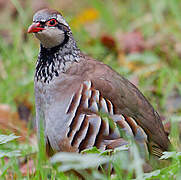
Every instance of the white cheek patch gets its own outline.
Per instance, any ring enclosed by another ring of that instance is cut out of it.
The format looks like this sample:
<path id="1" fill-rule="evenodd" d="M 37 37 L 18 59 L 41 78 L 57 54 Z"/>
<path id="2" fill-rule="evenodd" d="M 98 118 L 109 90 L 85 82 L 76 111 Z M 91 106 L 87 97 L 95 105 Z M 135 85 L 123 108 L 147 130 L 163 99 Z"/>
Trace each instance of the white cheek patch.
<path id="1" fill-rule="evenodd" d="M 64 20 L 62 16 L 58 14 L 57 17 L 57 19 L 58 21 L 66 26 L 68 26 L 67 22 Z"/>
<path id="2" fill-rule="evenodd" d="M 35 36 L 40 40 L 44 47 L 49 48 L 54 47 L 60 44 L 64 41 L 65 37 L 64 32 L 54 27 L 47 27 L 46 30 L 44 30 L 41 32 L 36 33 Z"/>

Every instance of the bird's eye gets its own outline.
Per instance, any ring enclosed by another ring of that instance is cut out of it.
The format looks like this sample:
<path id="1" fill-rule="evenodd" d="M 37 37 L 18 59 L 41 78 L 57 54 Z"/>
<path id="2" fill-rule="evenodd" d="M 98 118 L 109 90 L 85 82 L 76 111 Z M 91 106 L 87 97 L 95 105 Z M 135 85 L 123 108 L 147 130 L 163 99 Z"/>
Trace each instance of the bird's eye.
<path id="1" fill-rule="evenodd" d="M 54 26 L 59 23 L 54 19 L 50 19 L 52 20 L 47 21 L 46 25 L 50 26 Z"/>

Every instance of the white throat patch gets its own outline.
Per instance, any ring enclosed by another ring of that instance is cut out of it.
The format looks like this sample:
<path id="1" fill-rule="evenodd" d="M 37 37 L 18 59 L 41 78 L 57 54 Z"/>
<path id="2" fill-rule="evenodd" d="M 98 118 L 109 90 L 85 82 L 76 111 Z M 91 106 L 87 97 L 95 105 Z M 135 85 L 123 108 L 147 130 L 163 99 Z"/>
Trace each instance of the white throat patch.
<path id="1" fill-rule="evenodd" d="M 40 41 L 45 48 L 51 48 L 59 45 L 64 41 L 65 37 L 65 36 L 64 32 L 56 27 L 46 27 L 46 29 L 41 32 L 35 33 L 35 35 Z"/>

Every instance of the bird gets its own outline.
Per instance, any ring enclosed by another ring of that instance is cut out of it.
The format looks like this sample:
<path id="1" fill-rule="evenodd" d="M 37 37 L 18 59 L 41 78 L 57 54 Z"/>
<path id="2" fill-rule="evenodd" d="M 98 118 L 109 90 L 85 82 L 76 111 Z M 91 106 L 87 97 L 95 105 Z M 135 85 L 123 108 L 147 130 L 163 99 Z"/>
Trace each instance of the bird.
<path id="1" fill-rule="evenodd" d="M 133 138 L 138 147 L 149 154 L 160 157 L 164 151 L 168 150 L 171 143 L 165 131 L 159 114 L 135 85 L 115 71 L 110 67 L 102 62 L 95 59 L 85 54 L 78 48 L 76 40 L 74 38 L 70 27 L 60 12 L 53 9 L 46 8 L 36 12 L 33 17 L 33 22 L 29 27 L 27 33 L 33 33 L 40 42 L 40 49 L 36 65 L 34 80 L 35 101 L 36 113 L 36 121 L 38 133 L 40 132 L 40 125 L 42 120 L 44 129 L 44 133 L 46 144 L 46 151 L 49 156 L 57 152 L 75 152 L 79 153 L 94 146 L 101 150 L 113 149 L 129 144 L 129 138 Z"/>

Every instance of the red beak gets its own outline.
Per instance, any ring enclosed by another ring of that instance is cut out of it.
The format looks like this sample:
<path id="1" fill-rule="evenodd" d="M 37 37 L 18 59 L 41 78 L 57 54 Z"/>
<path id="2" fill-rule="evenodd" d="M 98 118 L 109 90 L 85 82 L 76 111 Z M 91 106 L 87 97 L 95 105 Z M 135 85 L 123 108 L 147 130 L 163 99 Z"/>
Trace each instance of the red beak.
<path id="1" fill-rule="evenodd" d="M 38 22 L 39 23 L 34 23 L 31 25 L 29 27 L 27 32 L 30 33 L 34 33 L 38 32 L 42 30 L 44 30 L 44 28 L 40 27 L 40 23 Z"/>

